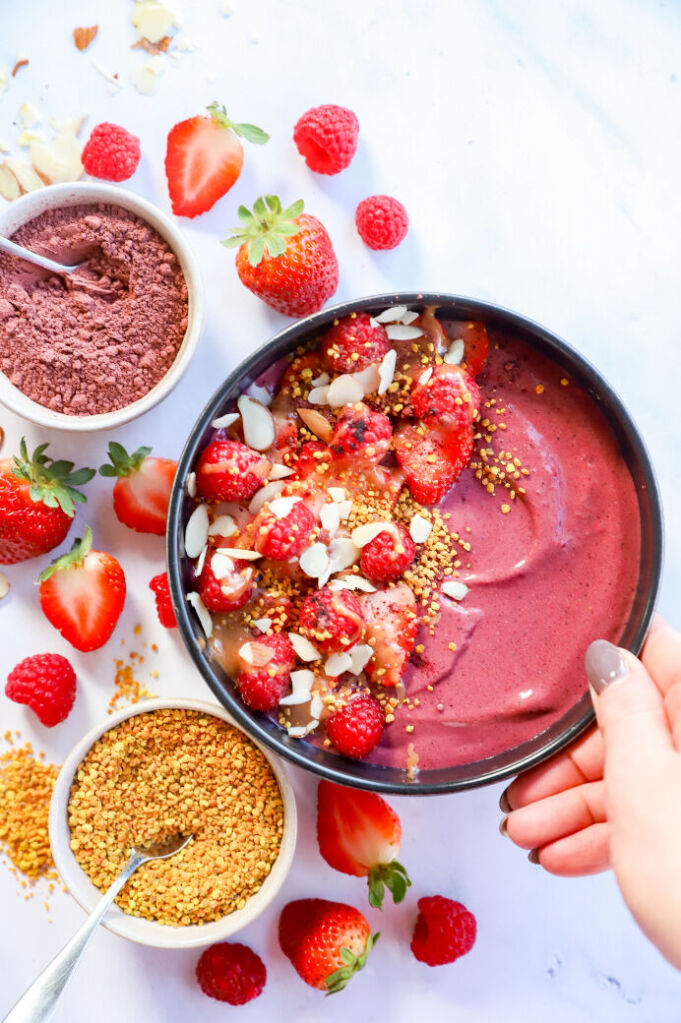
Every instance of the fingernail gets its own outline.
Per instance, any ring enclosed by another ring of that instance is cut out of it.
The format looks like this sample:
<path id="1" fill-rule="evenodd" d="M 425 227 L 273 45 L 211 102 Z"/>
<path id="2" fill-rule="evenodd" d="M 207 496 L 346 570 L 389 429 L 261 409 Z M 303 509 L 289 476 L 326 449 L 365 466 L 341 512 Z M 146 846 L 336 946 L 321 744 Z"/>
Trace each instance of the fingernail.
<path id="1" fill-rule="evenodd" d="M 596 693 L 600 694 L 610 685 L 628 675 L 628 669 L 624 659 L 619 649 L 611 643 L 605 640 L 595 640 L 587 650 L 585 660 L 586 673 L 592 686 Z"/>
<path id="2" fill-rule="evenodd" d="M 539 864 L 539 854 L 537 849 L 532 849 L 529 853 L 527 858 L 529 862 L 535 864 Z"/>
<path id="3" fill-rule="evenodd" d="M 501 821 L 499 825 L 499 830 L 501 835 L 508 838 L 507 820 L 509 819 L 505 816 Z"/>
<path id="4" fill-rule="evenodd" d="M 510 812 L 512 808 L 508 800 L 508 788 L 502 792 L 499 801 L 499 806 L 500 810 L 506 814 Z"/>

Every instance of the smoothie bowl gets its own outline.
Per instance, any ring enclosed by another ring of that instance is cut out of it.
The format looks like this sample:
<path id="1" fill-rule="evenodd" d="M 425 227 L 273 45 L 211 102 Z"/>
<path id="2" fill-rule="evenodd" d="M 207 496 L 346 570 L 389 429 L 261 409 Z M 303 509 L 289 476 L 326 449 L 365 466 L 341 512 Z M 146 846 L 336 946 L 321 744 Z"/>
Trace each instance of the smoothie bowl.
<path id="1" fill-rule="evenodd" d="M 634 425 L 616 395 L 590 365 L 560 339 L 522 317 L 482 302 L 422 293 L 370 297 L 323 311 L 281 332 L 227 378 L 196 423 L 182 457 L 170 505 L 168 536 L 169 580 L 179 627 L 189 651 L 214 693 L 251 734 L 294 762 L 336 781 L 384 792 L 436 793 L 497 781 L 533 766 L 570 742 L 594 720 L 582 663 L 589 641 L 604 637 L 638 652 L 647 632 L 658 589 L 662 551 L 661 511 L 652 469 Z"/>

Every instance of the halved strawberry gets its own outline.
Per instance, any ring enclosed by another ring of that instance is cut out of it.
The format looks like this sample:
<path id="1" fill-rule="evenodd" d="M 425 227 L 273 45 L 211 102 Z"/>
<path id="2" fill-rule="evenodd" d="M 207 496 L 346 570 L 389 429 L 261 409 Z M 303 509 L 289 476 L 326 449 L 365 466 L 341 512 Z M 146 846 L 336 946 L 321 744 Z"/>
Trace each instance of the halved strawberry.
<path id="1" fill-rule="evenodd" d="M 415 639 L 417 627 L 416 601 L 412 591 L 405 583 L 386 589 L 360 596 L 359 600 L 365 625 L 364 641 L 373 647 L 374 653 L 365 670 L 372 682 L 390 687 L 397 685 L 403 676 Z"/>
<path id="2" fill-rule="evenodd" d="M 243 162 L 243 148 L 237 135 L 253 143 L 264 144 L 270 136 L 254 125 L 233 122 L 228 118 L 224 107 L 214 103 L 208 107 L 209 116 L 197 116 L 176 124 L 168 135 L 165 167 L 172 209 L 175 214 L 192 218 L 209 210 L 232 186 L 240 174 Z"/>
<path id="3" fill-rule="evenodd" d="M 400 852 L 401 826 L 399 817 L 379 795 L 321 781 L 318 788 L 317 805 L 317 834 L 320 852 L 329 865 L 338 871 L 355 876 L 367 876 L 369 891 L 369 903 L 376 908 L 381 908 L 386 886 L 392 892 L 394 904 L 402 901 L 411 882 L 405 869 L 396 859 Z"/>
<path id="4" fill-rule="evenodd" d="M 98 471 L 106 477 L 118 477 L 113 490 L 114 511 L 120 521 L 135 531 L 165 536 L 167 512 L 171 489 L 178 463 L 169 459 L 150 457 L 151 447 L 141 447 L 129 455 L 123 446 L 115 442 L 109 442 L 109 457 L 112 464 L 103 464 Z"/>
<path id="5" fill-rule="evenodd" d="M 83 538 L 75 541 L 70 552 L 55 560 L 40 576 L 40 601 L 42 609 L 48 619 L 69 643 L 79 650 L 86 652 L 102 647 L 111 636 L 124 605 L 126 590 L 125 577 L 119 562 L 109 554 L 91 549 L 92 531 L 87 527 Z"/>
<path id="6" fill-rule="evenodd" d="M 405 424 L 399 427 L 393 438 L 393 444 L 398 462 L 405 474 L 406 481 L 415 500 L 423 504 L 435 504 L 444 496 L 468 463 L 473 450 L 473 424 L 462 430 L 450 431 L 418 425 Z"/>
<path id="7" fill-rule="evenodd" d="M 448 324 L 448 334 L 450 338 L 455 339 L 461 338 L 464 342 L 463 364 L 471 375 L 476 376 L 480 371 L 488 355 L 489 349 L 489 339 L 486 327 L 483 323 L 472 321 L 455 321 Z"/>

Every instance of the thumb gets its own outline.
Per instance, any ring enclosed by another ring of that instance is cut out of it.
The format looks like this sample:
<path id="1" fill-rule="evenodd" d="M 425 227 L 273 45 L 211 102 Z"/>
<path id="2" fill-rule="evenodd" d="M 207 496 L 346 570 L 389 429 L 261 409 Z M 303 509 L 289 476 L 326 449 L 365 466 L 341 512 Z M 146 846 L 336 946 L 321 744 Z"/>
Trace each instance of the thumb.
<path id="1" fill-rule="evenodd" d="M 644 666 L 634 655 L 604 640 L 596 640 L 587 650 L 585 665 L 599 726 L 604 738 L 607 773 L 614 779 L 625 781 L 632 773 L 640 776 L 641 768 L 664 752 L 673 751 L 672 737 L 662 694 Z"/>

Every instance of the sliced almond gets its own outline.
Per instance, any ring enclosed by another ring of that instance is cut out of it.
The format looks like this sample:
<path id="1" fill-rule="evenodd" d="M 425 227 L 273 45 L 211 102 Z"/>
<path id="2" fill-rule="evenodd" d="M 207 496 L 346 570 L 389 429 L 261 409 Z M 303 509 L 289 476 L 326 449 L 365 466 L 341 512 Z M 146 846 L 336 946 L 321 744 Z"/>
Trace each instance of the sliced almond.
<path id="1" fill-rule="evenodd" d="M 0 195 L 8 201 L 13 201 L 21 195 L 21 191 L 18 180 L 6 164 L 3 163 L 0 167 Z"/>
<path id="2" fill-rule="evenodd" d="M 239 397 L 237 404 L 241 415 L 245 443 L 256 451 L 264 451 L 271 447 L 275 439 L 275 425 L 271 412 L 260 402 L 244 394 Z"/>
<path id="3" fill-rule="evenodd" d="M 361 551 L 353 542 L 349 537 L 340 537 L 332 540 L 329 545 L 330 573 L 338 572 L 355 564 L 359 559 L 361 555 Z"/>
<path id="4" fill-rule="evenodd" d="M 341 519 L 341 504 L 331 502 L 322 506 L 320 513 L 320 522 L 323 528 L 330 534 L 334 534 L 340 525 Z"/>
<path id="5" fill-rule="evenodd" d="M 237 548 L 222 547 L 217 548 L 217 552 L 231 558 L 238 560 L 254 561 L 259 559 L 263 556 L 259 552 L 252 550 Z"/>
<path id="6" fill-rule="evenodd" d="M 238 650 L 239 656 L 249 664 L 257 668 L 263 667 L 271 661 L 274 655 L 274 650 L 270 647 L 256 640 L 244 643 Z"/>
<path id="7" fill-rule="evenodd" d="M 220 581 L 233 573 L 235 568 L 233 559 L 223 553 L 219 549 L 213 555 L 210 564 L 211 570 L 216 579 Z"/>
<path id="8" fill-rule="evenodd" d="M 461 363 L 464 352 L 464 340 L 460 338 L 452 341 L 447 352 L 443 358 L 444 363 L 451 365 L 457 365 Z"/>
<path id="9" fill-rule="evenodd" d="M 98 25 L 87 27 L 78 27 L 73 30 L 73 37 L 76 48 L 80 51 L 85 51 L 97 34 L 98 30 Z"/>
<path id="10" fill-rule="evenodd" d="M 306 662 L 317 660 L 322 656 L 319 651 L 306 637 L 294 632 L 289 632 L 288 637 L 297 656 L 302 660 Z"/>
<path id="11" fill-rule="evenodd" d="M 288 477 L 294 473 L 294 468 L 278 463 L 272 466 L 269 476 L 270 481 L 276 481 Z"/>
<path id="12" fill-rule="evenodd" d="M 310 712 L 312 720 L 318 720 L 322 715 L 324 708 L 324 703 L 319 693 L 314 693 L 310 702 Z"/>
<path id="13" fill-rule="evenodd" d="M 380 384 L 380 380 L 379 369 L 380 363 L 376 363 L 352 374 L 354 378 L 361 386 L 365 396 L 376 392 Z"/>
<path id="14" fill-rule="evenodd" d="M 8 578 L 4 572 L 0 571 L 0 599 L 4 598 L 8 593 L 10 589 L 10 583 Z"/>
<path id="15" fill-rule="evenodd" d="M 363 524 L 355 527 L 351 534 L 352 543 L 359 548 L 363 548 L 377 536 L 384 531 L 392 531 L 394 525 L 390 522 L 382 521 Z"/>
<path id="16" fill-rule="evenodd" d="M 329 384 L 331 380 L 330 375 L 326 372 L 322 372 L 319 376 L 311 381 L 313 387 L 321 387 Z"/>
<path id="17" fill-rule="evenodd" d="M 226 514 L 216 517 L 209 527 L 207 535 L 212 536 L 216 535 L 220 536 L 229 537 L 235 534 L 238 530 L 236 522 L 231 515 Z"/>
<path id="18" fill-rule="evenodd" d="M 30 162 L 43 179 L 53 184 L 77 181 L 83 173 L 83 166 L 81 160 L 81 147 L 74 134 L 64 133 L 56 136 L 48 145 L 38 142 L 34 142 L 30 145 L 29 152 Z"/>
<path id="19" fill-rule="evenodd" d="M 295 505 L 301 501 L 300 496 L 288 496 L 286 497 L 279 497 L 271 501 L 269 508 L 273 515 L 278 519 L 282 519 L 289 515 Z"/>
<path id="20" fill-rule="evenodd" d="M 272 625 L 273 621 L 270 617 L 264 617 L 253 620 L 254 627 L 258 629 L 263 634 L 268 632 Z"/>
<path id="21" fill-rule="evenodd" d="M 406 325 L 410 324 L 416 320 L 420 315 L 418 312 L 411 310 L 407 310 L 403 315 L 400 320 L 400 322 Z"/>
<path id="22" fill-rule="evenodd" d="M 337 677 L 350 669 L 352 665 L 352 659 L 349 653 L 345 652 L 333 653 L 326 661 L 324 667 L 325 674 L 333 678 Z"/>
<path id="23" fill-rule="evenodd" d="M 333 428 L 327 419 L 318 411 L 314 409 L 298 408 L 298 415 L 311 432 L 321 440 L 326 443 L 330 441 L 333 435 Z"/>
<path id="24" fill-rule="evenodd" d="M 418 513 L 412 516 L 409 527 L 410 536 L 415 543 L 425 543 L 430 535 L 433 523 Z"/>
<path id="25" fill-rule="evenodd" d="M 469 591 L 469 587 L 464 583 L 458 580 L 448 580 L 443 583 L 441 589 L 444 594 L 455 600 L 460 601 L 466 596 Z"/>
<path id="26" fill-rule="evenodd" d="M 315 719 L 311 719 L 305 726 L 295 726 L 288 729 L 288 736 L 295 738 L 302 738 L 309 734 L 317 728 L 319 724 L 319 720 Z"/>
<path id="27" fill-rule="evenodd" d="M 423 336 L 423 330 L 419 327 L 396 323 L 388 325 L 385 329 L 387 335 L 390 340 L 401 341 L 407 341 L 414 340 Z"/>
<path id="28" fill-rule="evenodd" d="M 380 383 L 378 389 L 378 394 L 381 395 L 385 393 L 393 382 L 396 365 L 396 358 L 397 354 L 395 349 L 390 349 L 383 358 L 379 367 L 379 371 Z"/>
<path id="29" fill-rule="evenodd" d="M 404 305 L 398 305 L 387 309 L 375 316 L 375 320 L 379 323 L 383 324 L 387 323 L 388 324 L 400 321 L 407 312 L 407 307 Z"/>
<path id="30" fill-rule="evenodd" d="M 368 580 L 361 575 L 354 575 L 348 576 L 338 577 L 332 580 L 329 585 L 334 589 L 342 589 L 362 591 L 370 593 L 376 591 L 376 587 Z"/>
<path id="31" fill-rule="evenodd" d="M 350 672 L 354 675 L 359 675 L 364 669 L 373 655 L 374 651 L 372 647 L 368 644 L 357 644 L 348 651 L 351 660 Z"/>
<path id="32" fill-rule="evenodd" d="M 322 385 L 311 389 L 308 395 L 308 402 L 313 405 L 324 405 L 328 404 L 328 394 L 330 389 L 328 385 Z"/>
<path id="33" fill-rule="evenodd" d="M 310 577 L 314 578 L 318 578 L 324 575 L 329 569 L 329 557 L 326 547 L 320 543 L 314 543 L 305 549 L 302 553 L 299 560 L 300 567 L 303 572 Z"/>
<path id="34" fill-rule="evenodd" d="M 293 692 L 288 694 L 280 699 L 279 704 L 285 706 L 301 705 L 309 702 L 311 698 L 310 692 L 301 691 L 297 693 Z"/>
<path id="35" fill-rule="evenodd" d="M 360 402 L 364 397 L 364 389 L 359 381 L 352 374 L 342 374 L 334 379 L 332 383 L 329 385 L 326 397 L 327 404 L 332 408 L 339 407 Z"/>
<path id="36" fill-rule="evenodd" d="M 208 546 L 206 545 L 201 552 L 196 562 L 195 571 L 197 576 L 200 576 L 203 570 L 208 550 Z"/>
<path id="37" fill-rule="evenodd" d="M 186 524 L 185 533 L 185 551 L 188 557 L 192 559 L 197 558 L 206 544 L 208 536 L 209 523 L 207 505 L 201 504 L 195 508 Z"/>
<path id="38" fill-rule="evenodd" d="M 44 187 L 44 182 L 30 165 L 20 160 L 13 158 L 9 158 L 4 162 L 16 179 L 23 193 L 31 192 Z"/>
<path id="39" fill-rule="evenodd" d="M 187 475 L 186 481 L 186 486 L 188 495 L 193 498 L 196 497 L 197 492 L 196 473 L 192 472 Z"/>
<path id="40" fill-rule="evenodd" d="M 430 379 L 433 373 L 433 367 L 429 367 L 418 377 L 418 384 L 422 386 L 426 385 Z"/>
<path id="41" fill-rule="evenodd" d="M 290 673 L 290 678 L 294 693 L 295 692 L 307 691 L 309 693 L 314 682 L 314 673 L 309 669 L 298 669 Z"/>
<path id="42" fill-rule="evenodd" d="M 212 635 L 213 625 L 212 617 L 205 606 L 198 592 L 191 592 L 186 595 L 186 600 L 194 609 L 205 634 L 208 639 Z"/>
<path id="43" fill-rule="evenodd" d="M 265 387 L 263 387 L 254 382 L 250 384 L 246 390 L 245 394 L 249 397 L 255 400 L 267 408 L 271 405 L 273 398 L 273 394 Z"/>
<path id="44" fill-rule="evenodd" d="M 339 487 L 330 487 L 326 490 L 328 494 L 334 502 L 344 502 L 347 496 L 347 492 L 345 488 Z"/>
<path id="45" fill-rule="evenodd" d="M 218 417 L 211 422 L 211 426 L 216 429 L 226 429 L 233 425 L 238 421 L 240 417 L 239 413 L 230 412 Z"/>
<path id="46" fill-rule="evenodd" d="M 274 481 L 267 484 L 257 491 L 248 506 L 249 511 L 253 514 L 257 514 L 260 510 L 267 502 L 276 497 L 281 493 L 285 485 L 283 481 Z"/>

